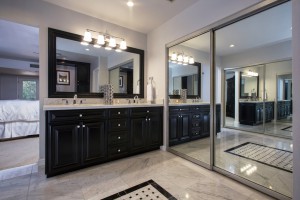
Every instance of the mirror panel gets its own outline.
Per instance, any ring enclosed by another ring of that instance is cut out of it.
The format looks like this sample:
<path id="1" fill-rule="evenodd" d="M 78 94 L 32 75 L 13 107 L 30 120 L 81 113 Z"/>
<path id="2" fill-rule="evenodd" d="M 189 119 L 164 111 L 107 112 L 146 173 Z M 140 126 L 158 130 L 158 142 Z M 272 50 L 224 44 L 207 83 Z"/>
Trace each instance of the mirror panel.
<path id="1" fill-rule="evenodd" d="M 137 95 L 142 99 L 144 95 L 143 87 L 144 79 L 144 51 L 130 47 L 120 53 L 113 50 L 108 51 L 103 48 L 95 48 L 91 45 L 87 46 L 80 44 L 82 36 L 49 28 L 49 97 L 72 97 L 75 93 L 80 97 L 100 97 L 104 95 L 100 91 L 100 86 L 106 84 L 112 84 L 114 89 L 114 97 L 121 98 L 127 98 Z"/>
<path id="2" fill-rule="evenodd" d="M 201 71 L 201 64 L 199 63 L 195 63 L 192 65 L 181 65 L 170 62 L 169 63 L 169 95 L 180 95 L 180 90 L 183 89 L 187 89 L 187 93 L 188 97 L 198 96 L 199 97 L 201 93 L 200 91 L 201 85 L 200 73 Z"/>

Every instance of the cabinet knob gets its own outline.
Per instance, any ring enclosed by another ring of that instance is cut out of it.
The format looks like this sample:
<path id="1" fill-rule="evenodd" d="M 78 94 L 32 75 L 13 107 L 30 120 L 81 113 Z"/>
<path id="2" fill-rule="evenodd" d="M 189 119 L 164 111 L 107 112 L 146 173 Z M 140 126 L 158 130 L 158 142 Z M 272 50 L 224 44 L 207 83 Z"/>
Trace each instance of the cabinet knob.
<path id="1" fill-rule="evenodd" d="M 120 112 L 117 113 L 120 115 Z"/>
<path id="2" fill-rule="evenodd" d="M 82 125 L 83 128 L 85 128 L 85 125 Z"/>
<path id="3" fill-rule="evenodd" d="M 79 117 L 82 117 L 84 115 L 80 114 L 79 113 Z"/>
<path id="4" fill-rule="evenodd" d="M 118 139 L 121 139 L 120 135 L 119 137 L 118 135 Z"/>
<path id="5" fill-rule="evenodd" d="M 119 127 L 122 125 L 118 124 L 118 128 Z"/>
<path id="6" fill-rule="evenodd" d="M 80 127 L 78 124 L 77 126 L 78 130 Z"/>
<path id="7" fill-rule="evenodd" d="M 148 121 L 147 117 L 145 120 Z"/>
<path id="8" fill-rule="evenodd" d="M 151 119 L 152 118 L 149 118 L 149 122 Z"/>
<path id="9" fill-rule="evenodd" d="M 118 152 L 121 152 L 120 148 L 119 150 L 118 148 Z"/>
<path id="10" fill-rule="evenodd" d="M 149 113 L 149 110 L 147 110 L 147 113 Z"/>

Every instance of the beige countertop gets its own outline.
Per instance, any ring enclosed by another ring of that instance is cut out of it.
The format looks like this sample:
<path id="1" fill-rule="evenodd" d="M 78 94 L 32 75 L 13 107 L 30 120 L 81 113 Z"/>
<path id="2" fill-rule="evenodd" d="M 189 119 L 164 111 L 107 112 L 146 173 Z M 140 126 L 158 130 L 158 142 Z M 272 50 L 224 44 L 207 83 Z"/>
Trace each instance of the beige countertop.
<path id="1" fill-rule="evenodd" d="M 137 104 L 115 104 L 111 105 L 101 104 L 64 104 L 48 105 L 44 105 L 43 108 L 44 111 L 53 110 L 66 110 L 85 109 L 97 109 L 116 108 L 126 108 L 145 107 L 159 107 L 164 105 L 162 104 L 154 104 L 141 103 Z"/>
<path id="2" fill-rule="evenodd" d="M 169 103 L 169 106 L 190 106 L 205 105 L 210 105 L 210 103 L 208 102 L 195 102 L 191 103 Z"/>

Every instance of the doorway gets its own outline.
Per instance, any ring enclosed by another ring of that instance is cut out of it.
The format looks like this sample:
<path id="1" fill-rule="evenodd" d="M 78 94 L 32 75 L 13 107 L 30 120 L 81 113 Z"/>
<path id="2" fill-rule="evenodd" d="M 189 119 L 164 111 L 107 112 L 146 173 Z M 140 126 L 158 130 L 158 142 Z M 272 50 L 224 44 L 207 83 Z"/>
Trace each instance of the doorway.
<path id="1" fill-rule="evenodd" d="M 39 112 L 40 108 L 39 97 L 39 29 L 37 28 L 4 20 L 0 20 L 0 33 L 2 41 L 0 44 L 0 120 L 0 176 L 7 177 L 4 174 L 9 171 L 10 173 L 9 179 L 13 174 L 11 170 L 23 168 L 30 172 L 33 167 L 37 164 L 39 157 Z"/>

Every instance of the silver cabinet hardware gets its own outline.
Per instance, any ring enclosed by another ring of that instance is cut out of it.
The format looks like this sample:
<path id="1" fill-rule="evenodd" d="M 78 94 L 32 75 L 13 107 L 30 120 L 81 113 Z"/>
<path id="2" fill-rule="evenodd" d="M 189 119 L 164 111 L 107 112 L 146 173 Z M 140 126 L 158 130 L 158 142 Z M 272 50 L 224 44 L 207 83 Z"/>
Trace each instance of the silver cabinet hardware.
<path id="1" fill-rule="evenodd" d="M 83 128 L 85 128 L 85 125 L 82 125 Z"/>
<path id="2" fill-rule="evenodd" d="M 118 139 L 121 139 L 120 135 L 119 137 L 118 135 Z"/>
<path id="3" fill-rule="evenodd" d="M 118 124 L 118 128 L 119 127 L 122 125 Z"/>
<path id="4" fill-rule="evenodd" d="M 120 112 L 117 113 L 120 115 Z"/>
<path id="5" fill-rule="evenodd" d="M 78 124 L 77 126 L 78 130 L 80 127 Z"/>
<path id="6" fill-rule="evenodd" d="M 151 119 L 152 118 L 149 118 L 149 122 Z"/>
<path id="7" fill-rule="evenodd" d="M 80 114 L 79 113 L 79 117 L 82 117 L 84 115 Z"/>
<path id="8" fill-rule="evenodd" d="M 119 150 L 118 148 L 118 152 L 121 152 L 120 148 Z"/>

